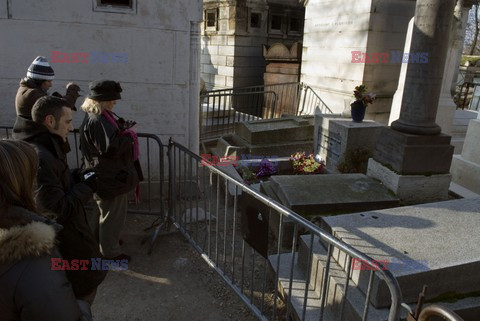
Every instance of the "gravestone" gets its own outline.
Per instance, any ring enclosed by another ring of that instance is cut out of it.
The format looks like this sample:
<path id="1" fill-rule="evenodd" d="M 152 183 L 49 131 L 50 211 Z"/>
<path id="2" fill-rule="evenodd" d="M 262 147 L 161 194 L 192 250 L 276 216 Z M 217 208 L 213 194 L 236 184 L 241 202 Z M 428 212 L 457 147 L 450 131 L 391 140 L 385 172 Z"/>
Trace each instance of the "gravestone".
<path id="1" fill-rule="evenodd" d="M 467 132 L 463 149 L 461 155 L 453 155 L 451 170 L 452 177 L 452 181 L 480 195 L 480 143 L 479 145 L 480 137 L 480 117 L 479 119 L 471 120 Z"/>
<path id="2" fill-rule="evenodd" d="M 360 123 L 354 122 L 351 119 L 341 118 L 336 115 L 315 114 L 315 153 L 320 159 L 325 160 L 327 169 L 333 173 L 338 173 L 337 165 L 343 163 L 345 168 L 352 167 L 352 164 L 347 164 L 360 155 L 372 155 L 381 130 L 385 126 L 379 123 L 370 120 L 366 120 Z M 366 159 L 363 165 L 366 171 L 367 165 Z M 347 158 L 348 162 L 344 162 Z"/>
<path id="3" fill-rule="evenodd" d="M 271 176 L 270 183 L 271 190 L 279 201 L 281 203 L 295 212 L 305 216 L 345 213 L 373 209 L 393 207 L 398 205 L 398 199 L 379 182 L 362 174 L 327 174 L 323 175 L 287 175 Z"/>

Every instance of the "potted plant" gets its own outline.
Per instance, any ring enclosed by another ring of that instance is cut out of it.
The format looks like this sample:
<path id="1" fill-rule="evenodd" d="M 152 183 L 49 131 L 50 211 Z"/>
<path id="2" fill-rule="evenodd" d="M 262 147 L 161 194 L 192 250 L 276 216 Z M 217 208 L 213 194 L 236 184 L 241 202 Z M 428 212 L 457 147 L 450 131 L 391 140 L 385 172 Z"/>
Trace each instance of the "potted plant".
<path id="1" fill-rule="evenodd" d="M 354 122 L 362 122 L 364 118 L 367 105 L 373 103 L 376 95 L 373 93 L 367 93 L 367 87 L 363 84 L 355 87 L 354 93 L 355 101 L 351 105 L 351 116 Z"/>

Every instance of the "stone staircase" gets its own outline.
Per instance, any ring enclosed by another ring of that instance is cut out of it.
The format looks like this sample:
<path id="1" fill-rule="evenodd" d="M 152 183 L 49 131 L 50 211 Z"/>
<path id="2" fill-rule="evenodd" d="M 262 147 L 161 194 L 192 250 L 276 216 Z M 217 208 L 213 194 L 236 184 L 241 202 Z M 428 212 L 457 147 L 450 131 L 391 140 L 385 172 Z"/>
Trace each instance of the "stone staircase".
<path id="1" fill-rule="evenodd" d="M 302 320 L 303 312 L 305 306 L 305 321 L 320 320 L 322 298 L 322 293 L 325 269 L 327 265 L 327 251 L 324 244 L 319 241 L 318 237 L 314 238 L 309 281 L 307 300 L 305 305 L 305 285 L 307 280 L 310 236 L 304 234 L 300 239 L 299 249 L 294 261 L 292 289 L 290 296 L 290 270 L 292 254 L 288 253 L 270 256 L 269 259 L 274 271 L 280 258 L 280 268 L 278 272 L 280 287 L 284 294 L 286 300 L 290 299 L 292 309 L 295 313 L 296 319 Z M 335 260 L 335 253 L 331 259 L 328 282 L 329 286 L 326 295 L 323 321 L 361 321 L 364 313 L 366 298 L 366 284 L 362 280 L 362 287 L 358 287 L 351 278 L 346 292 L 345 289 L 347 274 L 339 256 L 337 251 L 337 256 Z M 366 320 L 387 321 L 389 313 L 388 307 L 378 308 L 369 302 L 368 312 Z M 380 279 L 376 277 L 373 284 L 372 293 L 376 296 L 380 283 Z M 345 291 L 347 295 L 345 300 Z M 382 294 L 388 295 L 388 292 Z"/>

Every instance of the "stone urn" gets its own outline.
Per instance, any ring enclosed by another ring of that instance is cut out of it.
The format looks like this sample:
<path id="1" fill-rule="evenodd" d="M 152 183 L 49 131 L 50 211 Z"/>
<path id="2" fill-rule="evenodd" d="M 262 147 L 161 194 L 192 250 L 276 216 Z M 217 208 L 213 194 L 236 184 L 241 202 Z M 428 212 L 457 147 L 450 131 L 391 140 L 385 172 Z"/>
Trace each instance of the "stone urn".
<path id="1" fill-rule="evenodd" d="M 362 122 L 365 116 L 366 108 L 366 104 L 364 104 L 364 102 L 360 100 L 357 100 L 352 103 L 351 104 L 351 116 L 353 121 L 356 122 Z"/>

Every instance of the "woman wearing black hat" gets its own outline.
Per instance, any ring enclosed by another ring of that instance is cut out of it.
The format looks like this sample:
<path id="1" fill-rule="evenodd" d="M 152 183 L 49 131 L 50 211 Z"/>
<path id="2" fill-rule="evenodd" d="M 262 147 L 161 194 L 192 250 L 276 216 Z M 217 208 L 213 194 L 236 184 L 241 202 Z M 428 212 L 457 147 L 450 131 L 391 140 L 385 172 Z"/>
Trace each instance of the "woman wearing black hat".
<path id="1" fill-rule="evenodd" d="M 91 167 L 95 169 L 98 174 L 97 192 L 95 196 L 100 212 L 98 231 L 100 250 L 106 258 L 116 260 L 131 260 L 130 256 L 122 253 L 119 242 L 120 234 L 126 219 L 127 207 L 127 194 L 133 190 L 138 185 L 139 179 L 134 163 L 138 158 L 138 139 L 134 131 L 127 127 L 133 124 L 118 121 L 112 111 L 116 104 L 116 100 L 121 99 L 122 88 L 119 83 L 111 80 L 93 81 L 90 85 L 91 92 L 85 100 L 81 108 L 87 114 L 80 128 L 80 147 L 84 157 L 84 161 L 87 168 Z"/>

